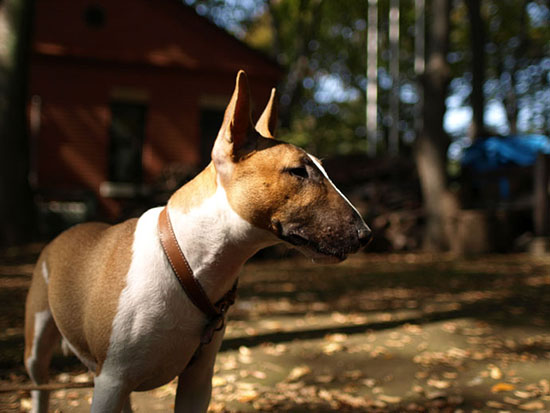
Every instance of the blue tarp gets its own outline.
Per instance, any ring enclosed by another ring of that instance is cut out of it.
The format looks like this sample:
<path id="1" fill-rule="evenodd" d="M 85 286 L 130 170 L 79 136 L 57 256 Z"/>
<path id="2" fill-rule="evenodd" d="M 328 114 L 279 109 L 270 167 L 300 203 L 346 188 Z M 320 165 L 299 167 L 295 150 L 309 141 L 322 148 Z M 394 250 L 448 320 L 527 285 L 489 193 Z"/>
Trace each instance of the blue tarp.
<path id="1" fill-rule="evenodd" d="M 477 140 L 469 147 L 464 151 L 464 155 L 461 164 L 470 167 L 479 172 L 486 172 L 498 169 L 503 166 L 510 165 L 528 166 L 534 164 L 539 153 L 550 154 L 550 138 L 543 135 L 510 135 L 512 136 L 482 138 Z"/>

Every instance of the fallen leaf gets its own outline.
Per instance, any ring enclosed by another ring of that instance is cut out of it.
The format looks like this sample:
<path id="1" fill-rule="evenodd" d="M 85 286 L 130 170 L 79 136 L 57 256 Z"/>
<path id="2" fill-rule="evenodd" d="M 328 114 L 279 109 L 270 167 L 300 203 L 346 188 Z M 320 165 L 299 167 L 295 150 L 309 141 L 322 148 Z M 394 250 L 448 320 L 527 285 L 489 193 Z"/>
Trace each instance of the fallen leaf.
<path id="1" fill-rule="evenodd" d="M 402 328 L 408 332 L 415 334 L 420 334 L 422 331 L 422 327 L 418 325 L 412 324 L 405 324 Z"/>
<path id="2" fill-rule="evenodd" d="M 92 381 L 92 378 L 89 373 L 83 373 L 78 375 L 77 375 L 72 378 L 72 381 L 76 383 L 83 383 Z"/>
<path id="3" fill-rule="evenodd" d="M 460 359 L 468 357 L 469 354 L 466 350 L 455 347 L 453 347 L 448 351 L 448 355 L 451 357 Z"/>
<path id="4" fill-rule="evenodd" d="M 491 378 L 496 380 L 500 380 L 502 378 L 503 374 L 501 370 L 496 366 L 493 365 L 489 366 L 489 373 Z"/>
<path id="5" fill-rule="evenodd" d="M 315 382 L 320 383 L 326 384 L 331 382 L 334 381 L 335 377 L 332 375 L 320 375 L 315 378 Z"/>
<path id="6" fill-rule="evenodd" d="M 338 394 L 337 397 L 338 401 L 347 405 L 355 409 L 363 407 L 367 407 L 367 403 L 364 398 L 358 397 L 343 393 L 344 394 Z"/>
<path id="7" fill-rule="evenodd" d="M 443 330 L 449 333 L 454 333 L 457 329 L 457 324 L 454 322 L 446 322 L 442 327 Z"/>
<path id="8" fill-rule="evenodd" d="M 255 371 L 251 372 L 251 375 L 256 378 L 262 380 L 267 378 L 267 374 L 262 371 Z"/>
<path id="9" fill-rule="evenodd" d="M 492 386 L 491 388 L 491 392 L 496 393 L 500 392 L 504 392 L 511 391 L 515 389 L 515 386 L 511 384 L 501 382 L 503 383 L 498 383 Z"/>
<path id="10" fill-rule="evenodd" d="M 426 378 L 428 376 L 428 372 L 424 371 L 419 371 L 415 373 L 415 378 L 422 379 Z"/>
<path id="11" fill-rule="evenodd" d="M 332 334 L 325 336 L 325 340 L 333 342 L 337 342 L 341 343 L 347 341 L 348 337 L 346 334 L 340 334 L 336 333 L 338 334 Z"/>
<path id="12" fill-rule="evenodd" d="M 257 384 L 248 382 L 239 382 L 237 383 L 236 383 L 239 390 L 245 390 L 243 391 L 254 390 L 257 386 Z"/>
<path id="13" fill-rule="evenodd" d="M 543 402 L 536 400 L 538 401 L 534 401 L 527 403 L 519 405 L 519 408 L 523 410 L 530 411 L 541 410 L 545 407 Z"/>
<path id="14" fill-rule="evenodd" d="M 24 398 L 20 400 L 20 409 L 23 411 L 29 411 L 32 409 L 32 405 L 31 400 L 30 398 Z"/>
<path id="15" fill-rule="evenodd" d="M 278 344 L 276 345 L 268 345 L 264 347 L 264 352 L 269 355 L 275 356 L 279 356 L 287 352 L 288 351 L 288 347 L 284 344 Z"/>
<path id="16" fill-rule="evenodd" d="M 362 380 L 362 383 L 366 385 L 367 387 L 371 388 L 375 387 L 376 383 L 376 380 L 372 378 L 370 378 Z"/>
<path id="17" fill-rule="evenodd" d="M 502 409 L 506 408 L 506 405 L 503 403 L 495 401 L 487 401 L 486 403 L 487 407 L 498 409 Z"/>
<path id="18" fill-rule="evenodd" d="M 375 400 L 371 402 L 371 405 L 374 407 L 381 408 L 385 408 L 387 405 L 387 403 L 381 400 Z"/>
<path id="19" fill-rule="evenodd" d="M 393 404 L 400 403 L 402 399 L 401 397 L 395 396 L 391 396 L 382 394 L 378 396 L 378 399 L 386 403 Z"/>
<path id="20" fill-rule="evenodd" d="M 223 386 L 227 384 L 227 380 L 225 378 L 218 376 L 214 376 L 212 379 L 212 386 L 215 387 Z"/>
<path id="21" fill-rule="evenodd" d="M 483 381 L 482 377 L 478 377 L 480 376 L 476 377 L 467 382 L 467 386 L 472 387 L 477 386 L 483 383 Z"/>
<path id="22" fill-rule="evenodd" d="M 66 398 L 70 400 L 75 400 L 79 398 L 79 393 L 76 391 L 71 391 L 67 393 Z"/>
<path id="23" fill-rule="evenodd" d="M 58 375 L 57 376 L 56 382 L 57 381 L 61 383 L 67 383 L 69 382 L 71 378 L 69 374 L 67 373 L 62 373 Z"/>
<path id="24" fill-rule="evenodd" d="M 328 391 L 324 389 L 322 389 L 318 392 L 318 396 L 323 400 L 327 401 L 331 401 L 334 399 L 331 393 Z"/>
<path id="25" fill-rule="evenodd" d="M 504 397 L 503 401 L 506 403 L 516 406 L 518 406 L 521 402 L 519 400 L 509 397 Z"/>
<path id="26" fill-rule="evenodd" d="M 514 392 L 514 395 L 519 398 L 523 399 L 527 399 L 531 398 L 536 397 L 536 393 L 530 393 L 532 392 L 522 391 L 519 390 Z"/>
<path id="27" fill-rule="evenodd" d="M 550 394 L 550 381 L 546 379 L 543 379 L 539 381 L 539 383 L 542 389 L 542 392 L 545 394 Z"/>
<path id="28" fill-rule="evenodd" d="M 434 387 L 438 389 L 446 389 L 450 387 L 451 386 L 451 382 L 443 380 L 431 379 L 430 378 L 427 382 L 428 385 L 432 387 Z"/>
<path id="29" fill-rule="evenodd" d="M 440 391 L 435 391 L 431 392 L 427 392 L 426 394 L 426 398 L 430 400 L 434 400 L 440 398 L 446 398 L 447 396 L 448 395 L 444 392 Z"/>
<path id="30" fill-rule="evenodd" d="M 252 353 L 251 352 L 249 348 L 245 346 L 240 346 L 238 350 L 241 355 L 248 356 Z"/>
<path id="31" fill-rule="evenodd" d="M 280 322 L 276 321 L 268 321 L 263 324 L 267 330 L 282 330 L 282 325 Z"/>
<path id="32" fill-rule="evenodd" d="M 389 340 L 385 342 L 386 346 L 394 348 L 403 348 L 405 344 L 401 341 L 395 340 Z"/>
<path id="33" fill-rule="evenodd" d="M 330 355 L 343 350 L 344 346 L 341 344 L 337 342 L 331 342 L 323 346 L 323 353 Z"/>
<path id="34" fill-rule="evenodd" d="M 237 398 L 238 401 L 242 403 L 246 403 L 254 400 L 258 398 L 258 396 L 259 396 L 257 392 L 253 390 L 247 390 L 240 392 Z"/>
<path id="35" fill-rule="evenodd" d="M 53 397 L 58 399 L 62 399 L 66 398 L 67 391 L 65 390 L 58 390 L 60 391 L 56 391 L 52 394 L 55 396 Z"/>
<path id="36" fill-rule="evenodd" d="M 212 401 L 209 406 L 209 411 L 220 413 L 225 411 L 225 405 L 226 404 L 213 401 Z"/>
<path id="37" fill-rule="evenodd" d="M 364 373 L 360 370 L 352 370 L 344 373 L 344 377 L 354 380 L 356 380 L 360 378 L 363 374 Z"/>
<path id="38" fill-rule="evenodd" d="M 294 367 L 287 377 L 286 381 L 295 381 L 310 373 L 311 373 L 311 369 L 307 366 L 303 365 L 301 366 Z"/>

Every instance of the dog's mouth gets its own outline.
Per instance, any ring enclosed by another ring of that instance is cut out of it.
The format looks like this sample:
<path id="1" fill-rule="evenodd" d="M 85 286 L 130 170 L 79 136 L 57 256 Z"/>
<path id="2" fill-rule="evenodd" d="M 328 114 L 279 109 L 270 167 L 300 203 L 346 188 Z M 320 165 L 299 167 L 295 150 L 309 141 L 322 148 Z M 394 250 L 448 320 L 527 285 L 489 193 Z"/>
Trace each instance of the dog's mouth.
<path id="1" fill-rule="evenodd" d="M 286 234 L 280 234 L 279 237 L 284 241 L 295 247 L 303 254 L 317 263 L 338 263 L 344 261 L 347 257 L 348 253 L 353 251 L 338 250 L 321 245 L 301 235 L 294 232 Z"/>

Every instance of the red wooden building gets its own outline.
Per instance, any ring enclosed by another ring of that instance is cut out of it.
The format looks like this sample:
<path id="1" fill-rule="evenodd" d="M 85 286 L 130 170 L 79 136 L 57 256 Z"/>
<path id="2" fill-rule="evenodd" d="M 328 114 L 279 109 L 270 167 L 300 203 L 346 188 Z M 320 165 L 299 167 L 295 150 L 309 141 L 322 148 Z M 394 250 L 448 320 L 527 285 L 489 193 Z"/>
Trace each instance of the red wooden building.
<path id="1" fill-rule="evenodd" d="M 270 89 L 276 85 L 282 74 L 280 67 L 264 55 L 248 47 L 177 0 L 37 0 L 30 72 L 30 124 L 33 154 L 31 179 L 45 206 L 71 206 L 78 212 L 83 199 L 92 198 L 96 206 L 94 216 L 114 221 L 120 216 L 125 197 L 131 197 L 158 179 L 166 168 L 176 164 L 196 169 L 206 163 L 225 107 L 230 97 L 238 69 L 244 69 L 249 76 L 256 117 L 267 101 Z"/>

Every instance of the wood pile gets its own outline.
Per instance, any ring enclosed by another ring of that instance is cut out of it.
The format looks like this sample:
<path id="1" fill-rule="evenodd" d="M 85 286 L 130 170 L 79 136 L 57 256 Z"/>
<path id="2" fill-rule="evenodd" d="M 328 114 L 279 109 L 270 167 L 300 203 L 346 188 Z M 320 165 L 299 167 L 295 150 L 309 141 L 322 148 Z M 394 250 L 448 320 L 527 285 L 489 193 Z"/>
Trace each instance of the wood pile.
<path id="1" fill-rule="evenodd" d="M 329 175 L 336 185 L 348 196 L 350 200 L 358 209 L 374 232 L 374 240 L 367 250 L 376 252 L 391 251 L 407 251 L 414 250 L 420 247 L 421 238 L 423 227 L 423 214 L 419 181 L 413 160 L 409 157 L 388 157 L 372 159 L 362 155 L 351 155 L 324 160 L 324 165 Z"/>

